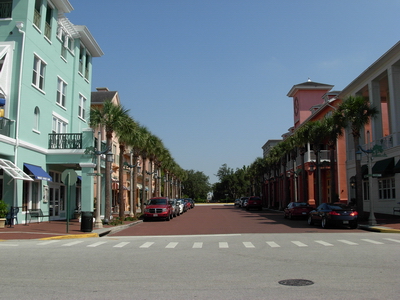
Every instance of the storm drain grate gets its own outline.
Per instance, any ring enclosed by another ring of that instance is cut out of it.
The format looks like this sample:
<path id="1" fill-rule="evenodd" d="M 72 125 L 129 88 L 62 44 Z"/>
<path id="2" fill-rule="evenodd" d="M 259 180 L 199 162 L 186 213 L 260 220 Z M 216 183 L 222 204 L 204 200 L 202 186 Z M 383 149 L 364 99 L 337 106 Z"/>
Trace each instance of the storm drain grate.
<path id="1" fill-rule="evenodd" d="M 283 285 L 292 286 L 306 286 L 314 284 L 314 282 L 309 280 L 299 279 L 286 279 L 288 280 L 283 280 L 279 281 L 279 284 Z"/>

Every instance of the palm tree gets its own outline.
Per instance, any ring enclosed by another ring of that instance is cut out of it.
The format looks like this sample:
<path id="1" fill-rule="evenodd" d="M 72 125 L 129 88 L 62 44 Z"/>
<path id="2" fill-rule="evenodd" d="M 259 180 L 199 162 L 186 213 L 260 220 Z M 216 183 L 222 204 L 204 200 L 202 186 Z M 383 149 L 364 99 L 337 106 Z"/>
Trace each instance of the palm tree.
<path id="1" fill-rule="evenodd" d="M 356 157 L 356 153 L 359 149 L 360 144 L 361 130 L 369 123 L 372 118 L 376 117 L 379 112 L 377 108 L 370 105 L 369 101 L 366 97 L 359 96 L 350 96 L 341 103 L 335 113 L 335 118 L 339 125 L 349 129 L 353 137 L 354 145 L 354 154 Z M 364 217 L 364 208 L 362 196 L 362 183 L 361 162 L 354 157 L 356 164 L 356 200 L 357 210 L 361 217 Z"/>
<path id="2" fill-rule="evenodd" d="M 322 203 L 321 175 L 320 162 L 320 156 L 321 146 L 326 140 L 327 133 L 327 129 L 326 124 L 319 120 L 318 120 L 307 123 L 305 130 L 308 134 L 309 141 L 313 146 L 313 151 L 315 155 L 316 159 L 316 172 L 317 176 L 316 189 L 315 205 L 317 206 Z"/>
<path id="3" fill-rule="evenodd" d="M 125 217 L 125 199 L 123 196 L 123 191 L 124 185 L 123 179 L 124 179 L 123 175 L 124 157 L 125 150 L 131 139 L 130 135 L 137 130 L 136 124 L 130 116 L 126 115 L 124 121 L 123 119 L 115 130 L 117 138 L 118 136 L 119 148 L 119 206 L 119 216 L 122 221 Z"/>
<path id="4" fill-rule="evenodd" d="M 126 121 L 129 110 L 125 109 L 123 106 L 115 104 L 110 100 L 106 100 L 101 107 L 95 107 L 91 109 L 90 118 L 90 126 L 100 126 L 105 128 L 106 134 L 107 148 L 110 152 L 112 148 L 112 141 L 113 133 L 117 128 L 121 128 Z M 110 164 L 112 163 L 106 161 L 105 176 L 105 180 L 106 184 L 105 189 L 105 220 L 111 220 L 111 176 L 110 171 L 111 167 Z"/>
<path id="5" fill-rule="evenodd" d="M 330 164 L 331 190 L 330 188 L 331 196 L 331 202 L 337 202 L 339 199 L 336 186 L 336 166 L 337 164 L 335 158 L 335 153 L 337 141 L 338 137 L 342 136 L 343 132 L 343 128 L 339 122 L 332 116 L 324 119 L 323 121 L 326 127 L 327 133 L 326 139 L 330 152 Z"/>
<path id="6" fill-rule="evenodd" d="M 292 140 L 294 145 L 299 151 L 301 162 L 301 173 L 302 189 L 303 193 L 301 202 L 307 202 L 308 198 L 307 176 L 307 174 L 305 170 L 305 161 L 304 157 L 307 150 L 308 138 L 307 127 L 303 126 L 296 130 Z"/>

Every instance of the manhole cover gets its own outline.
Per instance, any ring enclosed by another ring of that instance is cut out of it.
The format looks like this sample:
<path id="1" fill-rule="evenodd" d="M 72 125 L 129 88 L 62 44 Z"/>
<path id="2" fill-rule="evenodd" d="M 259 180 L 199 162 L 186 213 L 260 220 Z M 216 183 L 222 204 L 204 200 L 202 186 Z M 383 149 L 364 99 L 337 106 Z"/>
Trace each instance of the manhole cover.
<path id="1" fill-rule="evenodd" d="M 306 286 L 314 284 L 315 283 L 309 280 L 299 279 L 289 279 L 287 280 L 283 280 L 279 281 L 279 284 L 283 285 L 292 286 Z"/>

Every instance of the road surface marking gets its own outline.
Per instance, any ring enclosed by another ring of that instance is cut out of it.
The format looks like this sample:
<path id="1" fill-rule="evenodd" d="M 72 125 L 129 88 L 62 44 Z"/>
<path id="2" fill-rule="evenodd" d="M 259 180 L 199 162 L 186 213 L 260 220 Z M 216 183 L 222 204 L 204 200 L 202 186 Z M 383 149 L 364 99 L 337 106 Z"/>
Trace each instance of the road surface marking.
<path id="1" fill-rule="evenodd" d="M 255 248 L 255 246 L 250 242 L 243 242 L 243 245 L 247 248 Z"/>
<path id="2" fill-rule="evenodd" d="M 398 243 L 400 243 L 400 240 L 388 238 L 383 238 L 386 240 Z"/>
<path id="3" fill-rule="evenodd" d="M 112 247 L 118 248 L 121 248 L 129 244 L 131 242 L 122 242 L 118 244 Z"/>
<path id="4" fill-rule="evenodd" d="M 228 243 L 226 242 L 219 242 L 219 248 L 229 248 Z"/>
<path id="5" fill-rule="evenodd" d="M 48 240 L 50 241 L 43 242 L 36 244 L 41 246 L 43 245 L 46 245 L 54 243 L 59 242 L 59 240 Z"/>
<path id="6" fill-rule="evenodd" d="M 139 247 L 141 248 L 148 248 L 154 244 L 154 242 L 148 242 L 144 243 L 144 244 Z"/>
<path id="7" fill-rule="evenodd" d="M 83 243 L 83 241 L 75 241 L 61 245 L 64 246 L 71 246 L 81 243 Z"/>
<path id="8" fill-rule="evenodd" d="M 291 242 L 299 247 L 307 247 L 309 246 L 299 241 L 293 241 Z"/>
<path id="9" fill-rule="evenodd" d="M 271 241 L 270 241 L 265 242 L 271 247 L 279 247 L 281 246 L 276 243 Z"/>
<path id="10" fill-rule="evenodd" d="M 384 244 L 384 243 L 369 239 L 362 239 L 363 241 L 375 244 Z"/>
<path id="11" fill-rule="evenodd" d="M 96 247 L 103 244 L 108 243 L 106 242 L 96 242 L 98 243 L 94 243 L 87 246 L 88 247 Z"/>
<path id="12" fill-rule="evenodd" d="M 340 242 L 350 245 L 358 245 L 358 243 L 353 242 L 346 240 L 337 240 Z"/>
<path id="13" fill-rule="evenodd" d="M 178 244 L 178 242 L 171 242 L 164 248 L 175 248 Z"/>
<path id="14" fill-rule="evenodd" d="M 194 243 L 192 248 L 197 248 L 198 249 L 203 247 L 203 242 L 196 242 Z"/>
<path id="15" fill-rule="evenodd" d="M 320 240 L 316 240 L 315 242 L 320 244 L 324 246 L 332 246 L 334 245 L 327 242 Z"/>

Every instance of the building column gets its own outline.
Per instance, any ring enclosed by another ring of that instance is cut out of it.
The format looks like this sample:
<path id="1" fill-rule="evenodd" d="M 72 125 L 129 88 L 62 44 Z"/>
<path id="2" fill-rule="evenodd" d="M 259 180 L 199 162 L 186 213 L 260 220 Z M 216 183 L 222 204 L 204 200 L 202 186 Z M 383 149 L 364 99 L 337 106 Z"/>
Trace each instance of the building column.
<path id="1" fill-rule="evenodd" d="M 390 66 L 388 69 L 388 74 L 389 96 L 389 108 L 390 132 L 393 136 L 394 140 L 392 141 L 394 146 L 400 145 L 400 67 L 396 66 Z"/>
<path id="2" fill-rule="evenodd" d="M 90 175 L 94 174 L 94 170 L 95 164 L 87 163 L 82 163 L 80 164 L 82 173 L 81 194 L 81 211 L 93 212 L 94 210 L 94 177 L 96 176 L 92 176 Z"/>
<path id="3" fill-rule="evenodd" d="M 369 92 L 369 97 L 370 103 L 371 105 L 376 107 L 379 111 L 381 111 L 381 105 L 380 86 L 379 82 L 374 80 L 374 81 L 369 82 L 368 86 Z M 378 113 L 376 117 L 371 119 L 372 136 L 372 140 L 368 142 L 370 142 L 375 141 L 381 139 L 383 136 L 382 113 Z"/>

